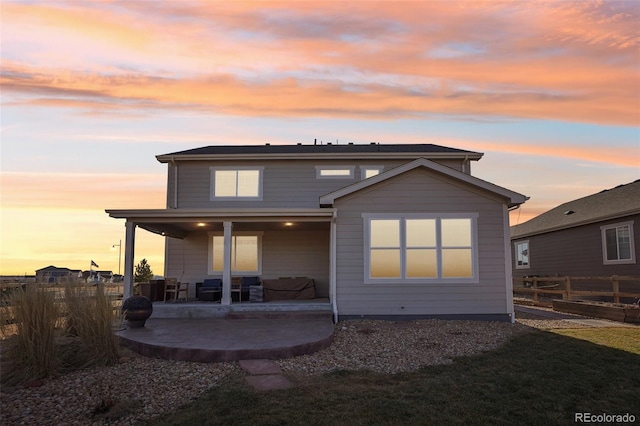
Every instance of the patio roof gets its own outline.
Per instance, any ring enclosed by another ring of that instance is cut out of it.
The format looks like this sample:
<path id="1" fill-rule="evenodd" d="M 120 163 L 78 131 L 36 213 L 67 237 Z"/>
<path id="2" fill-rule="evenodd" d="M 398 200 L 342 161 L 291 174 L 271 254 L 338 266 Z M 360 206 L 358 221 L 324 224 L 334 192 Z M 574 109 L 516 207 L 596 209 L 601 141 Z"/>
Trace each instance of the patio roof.
<path id="1" fill-rule="evenodd" d="M 241 224 L 240 227 L 250 227 L 250 224 L 260 223 L 262 228 L 266 227 L 273 228 L 284 228 L 286 223 L 293 223 L 298 227 L 304 227 L 308 224 L 320 222 L 330 222 L 333 215 L 333 209 L 290 209 L 248 208 L 246 209 L 145 209 L 123 210 L 106 210 L 110 217 L 127 220 L 134 223 L 141 228 L 153 233 L 176 238 L 183 238 L 190 232 L 199 231 L 222 231 L 222 222 L 232 222 Z"/>

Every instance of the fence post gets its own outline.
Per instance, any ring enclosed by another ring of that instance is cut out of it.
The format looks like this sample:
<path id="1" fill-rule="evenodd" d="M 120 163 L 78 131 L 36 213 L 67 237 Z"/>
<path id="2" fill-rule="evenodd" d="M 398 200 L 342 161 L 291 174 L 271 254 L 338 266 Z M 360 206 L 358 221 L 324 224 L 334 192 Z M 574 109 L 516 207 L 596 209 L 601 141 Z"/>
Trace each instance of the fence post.
<path id="1" fill-rule="evenodd" d="M 611 277 L 612 281 L 613 287 L 613 295 L 614 303 L 620 303 L 619 292 L 619 282 L 616 274 Z"/>
<path id="2" fill-rule="evenodd" d="M 569 276 L 566 276 L 565 279 L 565 283 L 566 299 L 567 301 L 571 300 L 571 280 Z"/>
<path id="3" fill-rule="evenodd" d="M 533 287 L 533 302 L 536 303 L 538 302 L 537 282 L 537 277 L 534 276 L 532 285 Z"/>

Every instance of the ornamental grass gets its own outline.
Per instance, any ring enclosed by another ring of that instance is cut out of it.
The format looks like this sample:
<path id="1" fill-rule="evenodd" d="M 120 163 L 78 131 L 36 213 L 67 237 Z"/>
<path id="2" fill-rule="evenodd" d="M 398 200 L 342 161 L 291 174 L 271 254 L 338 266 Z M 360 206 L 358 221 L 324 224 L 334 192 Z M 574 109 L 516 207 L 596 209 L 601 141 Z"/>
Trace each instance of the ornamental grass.
<path id="1" fill-rule="evenodd" d="M 122 322 L 119 308 L 105 292 L 102 285 L 91 286 L 83 283 L 69 282 L 62 287 L 37 284 L 29 284 L 3 295 L 0 305 L 0 329 L 4 338 L 1 349 L 2 367 L 0 371 L 3 385 L 12 386 L 49 378 L 65 372 L 98 365 L 111 365 L 117 362 L 119 355 L 119 341 L 113 330 Z"/>
<path id="2" fill-rule="evenodd" d="M 2 305 L 2 327 L 3 335 L 7 334 L 9 328 L 15 333 L 7 342 L 3 350 L 3 383 L 10 385 L 38 380 L 54 375 L 59 370 L 61 363 L 59 352 L 59 347 L 56 343 L 56 337 L 61 324 L 61 306 L 56 302 L 54 292 L 39 287 L 34 284 L 30 284 L 10 292 L 4 298 Z M 6 368 L 7 364 L 11 367 Z"/>

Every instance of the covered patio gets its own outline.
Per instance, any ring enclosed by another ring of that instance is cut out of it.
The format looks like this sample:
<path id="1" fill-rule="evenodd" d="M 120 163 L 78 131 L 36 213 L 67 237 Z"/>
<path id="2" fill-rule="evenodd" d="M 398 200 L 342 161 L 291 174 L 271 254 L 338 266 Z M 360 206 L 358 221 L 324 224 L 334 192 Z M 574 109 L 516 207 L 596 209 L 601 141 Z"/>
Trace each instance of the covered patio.
<path id="1" fill-rule="evenodd" d="M 167 237 L 165 247 L 165 276 L 190 285 L 186 299 L 196 299 L 195 284 L 209 278 L 218 278 L 222 280 L 221 305 L 232 305 L 231 288 L 232 279 L 253 274 L 263 279 L 278 279 L 284 277 L 308 277 L 313 280 L 317 289 L 317 298 L 330 300 L 334 307 L 335 281 L 333 272 L 335 263 L 334 209 L 251 209 L 167 209 L 145 210 L 106 210 L 112 218 L 126 219 L 125 257 L 124 268 L 124 299 L 133 294 L 133 279 L 136 227 Z"/>
<path id="2" fill-rule="evenodd" d="M 165 278 L 174 278 L 183 283 L 189 283 L 188 293 L 178 301 L 154 303 L 152 315 L 144 328 L 127 328 L 117 333 L 125 345 L 143 355 L 168 359 L 203 362 L 283 358 L 315 352 L 329 345 L 333 339 L 335 310 L 333 266 L 335 262 L 334 210 L 330 209 L 161 209 L 157 210 L 106 210 L 111 217 L 125 219 L 126 230 L 123 298 L 133 295 L 133 281 L 136 229 L 141 228 L 165 237 Z M 314 295 L 306 300 L 278 300 L 256 303 L 241 299 L 242 303 L 232 302 L 231 279 L 249 275 L 275 280 L 291 277 L 307 276 L 315 282 Z M 212 278 L 222 279 L 221 300 L 203 301 L 197 299 L 196 284 Z"/>

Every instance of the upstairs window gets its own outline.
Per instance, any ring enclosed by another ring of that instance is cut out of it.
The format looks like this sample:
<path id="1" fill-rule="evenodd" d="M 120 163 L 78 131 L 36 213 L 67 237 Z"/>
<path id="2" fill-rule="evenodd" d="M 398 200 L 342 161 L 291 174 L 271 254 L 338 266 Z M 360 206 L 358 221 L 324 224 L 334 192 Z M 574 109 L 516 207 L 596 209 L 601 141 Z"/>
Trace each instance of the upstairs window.
<path id="1" fill-rule="evenodd" d="M 316 178 L 321 179 L 353 179 L 355 166 L 316 166 Z"/>
<path id="2" fill-rule="evenodd" d="M 476 215 L 443 214 L 439 215 L 416 215 L 410 214 L 397 216 L 391 215 L 363 215 L 365 223 L 365 282 L 370 283 L 417 283 L 478 282 L 477 259 Z"/>
<path id="3" fill-rule="evenodd" d="M 362 166 L 360 167 L 361 173 L 361 179 L 363 180 L 377 175 L 381 173 L 383 169 L 383 166 Z"/>
<path id="4" fill-rule="evenodd" d="M 263 168 L 239 168 L 211 167 L 211 200 L 238 200 L 242 199 L 253 200 L 258 200 L 262 199 L 262 176 Z"/>
<path id="5" fill-rule="evenodd" d="M 529 240 L 525 241 L 520 241 L 515 243 L 515 249 L 516 263 L 515 265 L 516 269 L 525 269 L 529 268 Z"/>
<path id="6" fill-rule="evenodd" d="M 633 222 L 621 223 L 603 226 L 601 228 L 602 235 L 603 261 L 604 264 L 631 264 L 635 263 L 635 254 L 633 232 Z"/>

